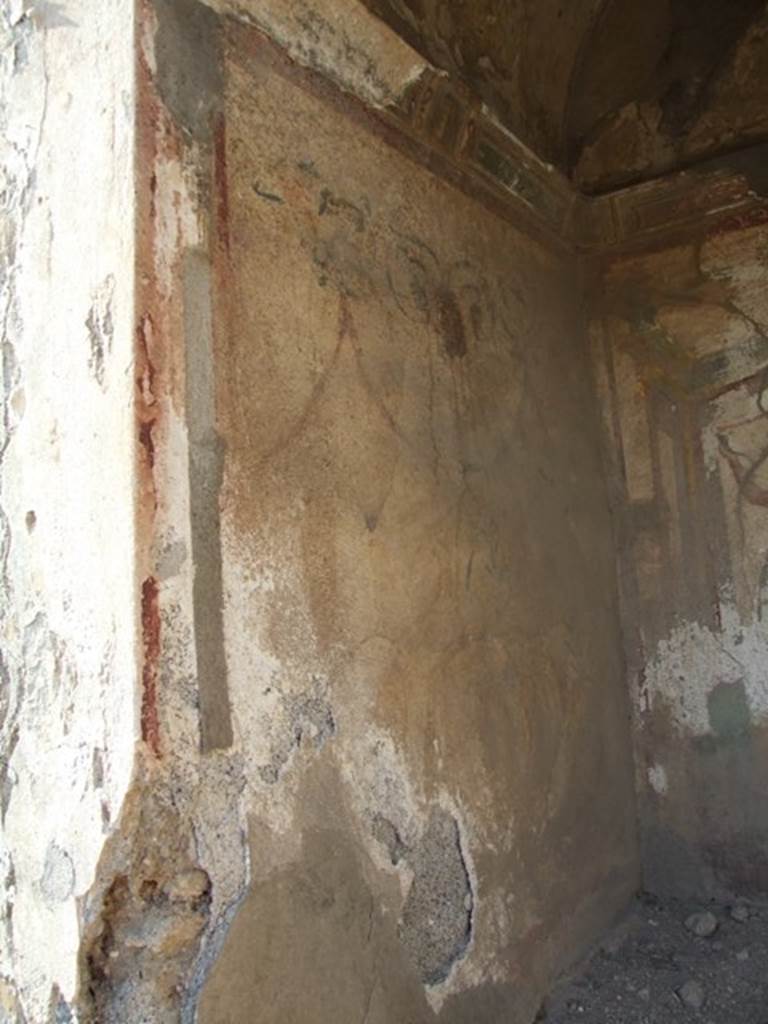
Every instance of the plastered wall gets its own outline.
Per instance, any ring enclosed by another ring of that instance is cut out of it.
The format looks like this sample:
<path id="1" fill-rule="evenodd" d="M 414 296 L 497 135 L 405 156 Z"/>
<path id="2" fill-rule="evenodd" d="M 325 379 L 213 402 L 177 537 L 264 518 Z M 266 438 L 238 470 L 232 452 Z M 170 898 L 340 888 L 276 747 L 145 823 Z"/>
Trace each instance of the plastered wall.
<path id="1" fill-rule="evenodd" d="M 765 890 L 766 817 L 759 783 L 765 768 L 766 396 L 765 220 L 680 227 L 677 240 L 591 262 L 589 278 L 565 238 L 598 209 L 575 203 L 564 182 L 529 162 L 521 175 L 487 122 L 476 145 L 457 92 L 430 106 L 441 80 L 383 25 L 339 0 L 276 3 L 149 0 L 86 6 L 74 0 L 56 5 L 9 4 L 2 12 L 3 414 L 0 477 L 0 568 L 3 578 L 0 715 L 1 1020 L 112 1022 L 496 1022 L 530 1022 L 555 979 L 624 907 L 640 880 L 631 758 L 634 744 L 646 885 L 664 891 Z M 613 214 L 630 233 L 632 208 L 620 196 L 579 237 L 595 241 Z"/>
<path id="2" fill-rule="evenodd" d="M 248 12 L 178 0 L 104 5 L 97 14 L 74 2 L 37 8 L 15 3 L 4 15 L 4 118 L 9 135 L 5 198 L 3 518 L 5 582 L 2 721 L 3 1013 L 13 1021 L 417 1021 L 531 1020 L 554 979 L 623 907 L 639 877 L 612 544 L 576 261 L 563 243 L 508 217 L 498 200 L 374 113 L 405 95 L 424 63 L 385 29 L 371 35 L 331 4 L 259 10 L 297 62 L 269 42 Z"/>
<path id="3" fill-rule="evenodd" d="M 213 268 L 187 267 L 189 288 L 210 273 L 213 315 L 205 365 L 207 451 L 216 457 L 221 568 L 212 561 L 205 585 L 223 594 L 222 665 L 206 698 L 218 720 L 213 746 L 233 744 L 242 757 L 243 805 L 250 851 L 249 885 L 200 998 L 200 1021 L 320 1021 L 530 1020 L 554 977 L 620 909 L 637 881 L 633 796 L 609 519 L 574 259 L 554 246 L 532 238 L 418 165 L 358 109 L 285 60 L 257 33 L 232 23 L 223 32 L 223 119 L 216 159 Z M 208 506 L 192 481 L 192 508 Z"/>
<path id="4" fill-rule="evenodd" d="M 69 0 L 56 4 L 5 3 L 0 10 L 0 331 L 2 346 L 2 418 L 0 436 L 0 1019 L 17 1023 L 69 1019 L 66 1008 L 77 988 L 83 899 L 92 886 L 103 847 L 115 829 L 132 773 L 136 728 L 136 606 L 134 596 L 133 239 L 133 13 L 129 4 L 107 0 L 97 5 Z"/>
<path id="5" fill-rule="evenodd" d="M 629 715 L 617 593 L 621 591 L 649 885 L 762 888 L 760 780 L 763 706 L 763 310 L 765 226 L 742 224 L 602 264 L 591 326 L 580 262 L 569 246 L 571 193 L 552 171 L 515 163 L 485 122 L 476 147 L 451 91 L 430 108 L 431 77 L 408 107 L 425 61 L 347 0 L 264 2 L 148 0 L 89 8 L 73 2 L 3 12 L 7 232 L 2 282 L 5 399 L 2 470 L 4 608 L 0 863 L 4 871 L 0 1003 L 10 1020 L 201 1022 L 531 1022 L 554 981 L 624 908 L 640 881 Z M 601 389 L 608 481 L 591 372 L 593 359 Z"/>
<path id="6" fill-rule="evenodd" d="M 651 887 L 671 892 L 765 891 L 768 880 L 765 846 L 768 823 L 765 798 L 768 641 L 766 632 L 768 439 L 766 385 L 768 310 L 765 287 L 768 234 L 763 215 L 688 232 L 688 236 L 650 251 L 607 260 L 602 269 L 602 317 L 594 324 L 593 339 L 601 386 L 619 532 L 622 601 L 627 645 L 646 879 Z"/>

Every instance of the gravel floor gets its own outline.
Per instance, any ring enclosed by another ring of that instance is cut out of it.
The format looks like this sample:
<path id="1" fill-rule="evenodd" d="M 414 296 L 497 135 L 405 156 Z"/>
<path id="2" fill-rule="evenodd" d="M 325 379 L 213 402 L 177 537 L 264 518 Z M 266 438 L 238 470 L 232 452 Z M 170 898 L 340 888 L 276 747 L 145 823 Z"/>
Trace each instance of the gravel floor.
<path id="1" fill-rule="evenodd" d="M 768 1024 L 768 905 L 749 903 L 693 905 L 674 901 L 660 902 L 646 895 L 640 898 L 623 923 L 605 939 L 582 970 L 557 991 L 537 1019 L 548 1024 L 660 1024 L 694 1021 L 700 1024 Z"/>

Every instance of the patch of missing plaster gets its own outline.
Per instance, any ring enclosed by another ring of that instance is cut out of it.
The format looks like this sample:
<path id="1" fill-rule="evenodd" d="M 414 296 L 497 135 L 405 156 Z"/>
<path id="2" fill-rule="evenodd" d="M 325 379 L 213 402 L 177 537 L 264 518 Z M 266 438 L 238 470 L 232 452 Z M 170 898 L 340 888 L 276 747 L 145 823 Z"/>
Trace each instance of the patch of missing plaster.
<path id="1" fill-rule="evenodd" d="M 11 978 L 0 976 L 0 1023 L 5 1024 L 27 1024 L 28 1020 L 22 1006 L 16 985 Z"/>
<path id="2" fill-rule="evenodd" d="M 107 358 L 111 354 L 114 332 L 113 302 L 115 283 L 114 277 L 110 273 L 95 291 L 85 324 L 88 334 L 90 351 L 88 361 L 89 370 L 100 387 L 105 388 L 105 366 Z"/>
<path id="3" fill-rule="evenodd" d="M 104 756 L 102 751 L 98 748 L 94 748 L 92 754 L 92 781 L 94 789 L 99 789 L 103 787 L 104 783 Z"/>
<path id="4" fill-rule="evenodd" d="M 54 984 L 52 987 L 49 1005 L 49 1020 L 54 1024 L 74 1024 L 74 1018 L 72 1010 L 60 990 L 58 985 Z"/>
<path id="5" fill-rule="evenodd" d="M 723 603 L 720 607 L 721 630 L 714 631 L 696 622 L 685 622 L 678 625 L 658 644 L 655 654 L 646 665 L 643 686 L 638 695 L 638 711 L 642 716 L 660 706 L 665 710 L 680 735 L 721 738 L 747 728 L 747 722 L 754 723 L 768 719 L 768 684 L 764 667 L 768 660 L 768 642 L 763 624 L 759 620 L 745 625 L 733 604 Z"/>
<path id="6" fill-rule="evenodd" d="M 174 895 L 174 879 L 168 880 L 138 876 L 117 876 L 106 895 L 101 932 L 98 941 L 89 953 L 89 965 L 99 1020 L 112 1021 L 136 1019 L 121 1015 L 132 1006 L 142 984 L 147 985 L 151 977 L 162 979 L 173 976 L 176 958 L 187 958 L 206 924 L 210 899 L 210 882 L 205 872 L 197 872 L 194 890 L 187 885 L 182 896 Z M 132 978 L 132 969 L 139 968 L 140 978 Z M 166 963 L 158 962 L 153 970 L 152 961 L 159 957 Z"/>
<path id="7" fill-rule="evenodd" d="M 66 900 L 71 896 L 75 886 L 75 876 L 73 863 L 69 853 L 53 841 L 47 847 L 43 872 L 40 882 L 40 890 L 46 902 L 50 904 L 60 903 Z"/>
<path id="8" fill-rule="evenodd" d="M 10 710 L 11 702 L 10 686 L 11 686 L 9 671 L 2 651 L 0 649 L 0 731 L 4 727 Z"/>
<path id="9" fill-rule="evenodd" d="M 277 729 L 271 747 L 271 754 L 269 762 L 258 767 L 258 775 L 265 784 L 273 785 L 278 781 L 297 751 L 304 745 L 319 751 L 336 732 L 336 725 L 331 706 L 323 697 L 309 693 L 297 695 L 283 695 L 280 700 L 282 712 L 280 716 L 282 727 Z"/>
<path id="10" fill-rule="evenodd" d="M 386 850 L 392 865 L 397 866 L 407 853 L 408 848 L 403 841 L 397 828 L 387 817 L 377 812 L 374 816 L 371 827 L 372 834 L 377 841 Z"/>
<path id="11" fill-rule="evenodd" d="M 447 979 L 455 963 L 464 957 L 471 942 L 474 900 L 470 878 L 462 850 L 458 824 L 454 816 L 440 807 L 432 811 L 425 830 L 409 858 L 409 865 L 413 871 L 413 879 L 403 910 L 399 927 L 400 941 L 425 986 L 436 986 Z"/>
<path id="12" fill-rule="evenodd" d="M 185 542 L 181 539 L 168 539 L 161 547 L 156 559 L 156 570 L 157 578 L 161 581 L 165 581 L 178 575 L 187 560 L 187 548 Z"/>
<path id="13" fill-rule="evenodd" d="M 23 415 L 23 410 L 17 396 L 21 390 L 21 373 L 14 345 L 4 339 L 1 352 L 2 360 L 3 418 L 3 434 L 0 440 L 0 452 L 4 451 L 7 446 Z"/>
<path id="14" fill-rule="evenodd" d="M 408 763 L 390 736 L 367 720 L 359 724 L 358 730 L 347 730 L 344 739 L 348 750 L 341 749 L 340 754 L 351 799 L 359 820 L 367 823 L 368 834 L 377 841 L 371 844 L 371 852 L 374 857 L 379 855 L 382 867 L 392 863 L 391 851 L 386 842 L 382 842 L 383 832 L 375 826 L 376 818 L 386 821 L 399 838 L 399 842 L 408 850 L 416 847 L 421 830 L 423 795 L 417 787 L 417 780 L 409 770 Z M 388 855 L 380 858 L 382 850 Z"/>
<path id="15" fill-rule="evenodd" d="M 139 804 L 130 804 L 112 846 L 107 848 L 100 870 L 104 885 L 88 897 L 83 907 L 85 933 L 82 947 L 80 1007 L 83 1018 L 105 1024 L 123 1024 L 127 1021 L 181 1020 L 182 1005 L 189 992 L 188 980 L 194 968 L 204 934 L 211 922 L 212 882 L 197 860 L 191 820 L 178 806 L 185 801 L 184 787 L 175 782 L 142 792 Z"/>
<path id="16" fill-rule="evenodd" d="M 5 750 L 0 756 L 0 824 L 4 824 L 8 809 L 10 805 L 17 778 L 15 770 L 11 764 L 12 757 L 19 740 L 19 733 L 18 726 L 14 724 L 12 728 L 8 730 L 4 739 Z"/>

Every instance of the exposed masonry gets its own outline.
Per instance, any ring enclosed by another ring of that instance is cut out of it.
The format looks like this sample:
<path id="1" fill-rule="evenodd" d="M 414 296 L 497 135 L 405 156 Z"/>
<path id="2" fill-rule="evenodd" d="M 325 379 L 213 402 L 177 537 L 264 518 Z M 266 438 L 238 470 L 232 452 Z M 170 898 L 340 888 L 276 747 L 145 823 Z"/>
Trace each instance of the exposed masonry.
<path id="1" fill-rule="evenodd" d="M 373 817 L 371 828 L 372 835 L 386 851 L 392 865 L 397 866 L 408 853 L 408 847 L 404 842 L 397 827 L 384 815 L 377 811 Z"/>
<path id="2" fill-rule="evenodd" d="M 142 799 L 136 818 L 131 852 L 119 855 L 122 862 L 102 898 L 101 911 L 88 928 L 83 967 L 87 982 L 83 994 L 85 1015 L 106 1024 L 135 1020 L 178 1021 L 185 987 L 197 954 L 199 941 L 210 919 L 211 882 L 207 872 L 195 864 L 190 824 L 173 806 L 173 790 L 155 786 Z"/>
<path id="3" fill-rule="evenodd" d="M 425 830 L 413 850 L 405 852 L 405 860 L 413 872 L 413 879 L 403 908 L 399 931 L 400 940 L 424 985 L 435 986 L 446 980 L 456 962 L 465 956 L 471 941 L 474 899 L 471 883 L 461 846 L 461 838 L 457 820 L 442 808 L 434 808 L 430 814 Z M 390 857 L 401 857 L 395 832 L 395 846 L 390 848 Z"/>
<path id="4" fill-rule="evenodd" d="M 96 883 L 82 908 L 84 925 L 78 1019 L 106 1024 L 123 1024 L 127 1021 L 192 1022 L 200 986 L 217 953 L 245 885 L 244 844 L 237 803 L 242 786 L 242 765 L 238 758 L 183 768 L 151 767 L 152 779 L 140 778 L 126 801 L 119 825 L 106 844 Z"/>
<path id="5" fill-rule="evenodd" d="M 400 916 L 398 935 L 408 957 L 425 987 L 435 987 L 446 980 L 455 964 L 467 954 L 472 938 L 475 897 L 462 846 L 461 829 L 454 815 L 440 806 L 433 806 L 429 811 L 421 832 L 409 841 L 389 817 L 380 810 L 373 811 L 370 827 L 372 836 L 385 852 L 390 864 L 404 872 L 402 877 L 410 880 Z M 406 809 L 399 798 L 389 811 L 401 812 L 392 816 L 406 818 Z"/>
<path id="6" fill-rule="evenodd" d="M 336 725 L 330 704 L 321 696 L 309 693 L 294 695 L 280 695 L 278 707 L 272 727 L 271 754 L 269 762 L 258 766 L 257 771 L 261 781 L 271 785 L 279 780 L 300 747 L 309 745 L 311 749 L 320 750 L 336 731 Z"/>

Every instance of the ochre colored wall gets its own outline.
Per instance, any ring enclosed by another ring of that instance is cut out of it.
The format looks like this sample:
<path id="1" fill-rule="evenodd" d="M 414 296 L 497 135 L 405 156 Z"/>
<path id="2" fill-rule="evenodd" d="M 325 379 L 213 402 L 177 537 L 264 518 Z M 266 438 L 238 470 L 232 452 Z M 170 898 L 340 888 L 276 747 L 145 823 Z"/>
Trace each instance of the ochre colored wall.
<path id="1" fill-rule="evenodd" d="M 390 145 L 345 102 L 278 57 L 253 31 L 230 27 L 226 45 L 223 128 L 219 134 L 214 322 L 215 419 L 208 448 L 221 454 L 220 523 L 227 693 L 220 679 L 219 709 L 231 705 L 231 730 L 242 757 L 252 880 L 202 994 L 199 1020 L 213 1022 L 421 1022 L 437 1010 L 445 1021 L 530 1021 L 558 970 L 579 954 L 626 902 L 638 879 L 631 758 L 615 587 L 613 544 L 575 262 L 570 256 L 521 232 Z"/>
<path id="2" fill-rule="evenodd" d="M 768 811 L 762 787 L 768 768 L 768 690 L 766 686 L 768 589 L 768 302 L 764 291 L 768 261 L 768 227 L 759 222 L 726 224 L 714 231 L 698 230 L 689 240 L 608 261 L 603 270 L 603 316 L 594 326 L 594 349 L 599 364 L 619 529 L 622 598 L 635 729 L 638 787 L 647 885 L 664 891 L 701 893 L 714 890 L 763 891 L 768 887 Z"/>

